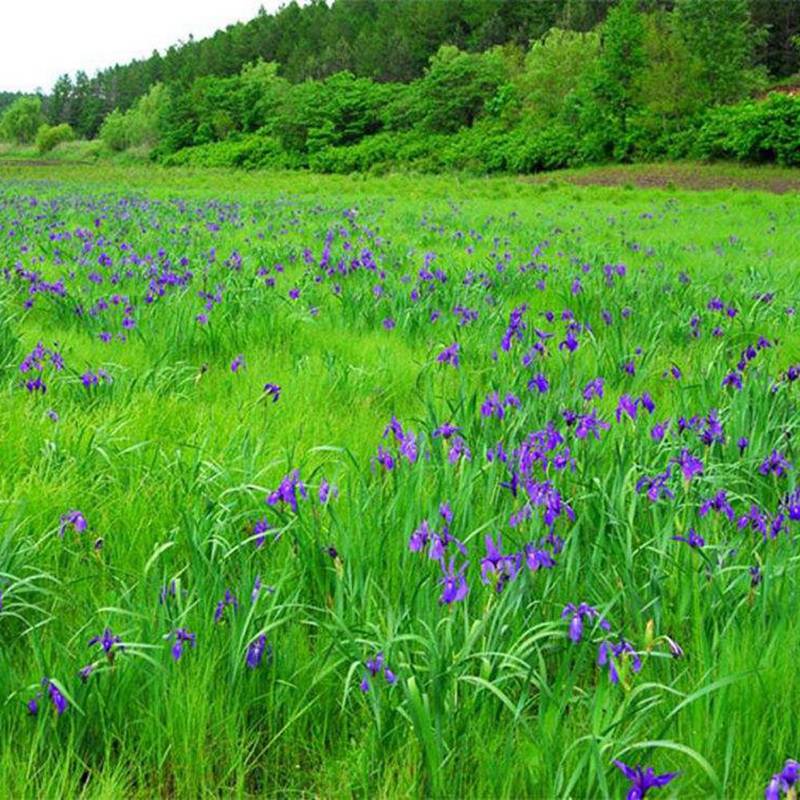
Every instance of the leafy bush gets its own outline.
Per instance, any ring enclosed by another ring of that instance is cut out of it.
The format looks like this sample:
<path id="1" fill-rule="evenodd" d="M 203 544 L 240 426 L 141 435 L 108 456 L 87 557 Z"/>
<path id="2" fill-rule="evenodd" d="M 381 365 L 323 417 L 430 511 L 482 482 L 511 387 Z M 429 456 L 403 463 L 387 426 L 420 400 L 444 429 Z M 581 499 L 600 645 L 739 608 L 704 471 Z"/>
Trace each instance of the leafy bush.
<path id="1" fill-rule="evenodd" d="M 40 127 L 44 122 L 40 97 L 21 97 L 11 104 L 5 111 L 0 119 L 0 137 L 22 144 L 28 144 L 33 142 Z"/>
<path id="2" fill-rule="evenodd" d="M 44 153 L 49 152 L 58 145 L 62 143 L 72 141 L 75 137 L 74 132 L 70 125 L 63 123 L 59 125 L 53 126 L 45 124 L 41 125 L 36 136 L 36 146 L 40 153 Z"/>
<path id="3" fill-rule="evenodd" d="M 691 154 L 701 158 L 712 159 L 732 158 L 741 161 L 760 163 L 775 162 L 784 166 L 800 166 L 800 99 L 773 92 L 765 101 L 749 101 L 731 106 L 715 108 L 708 113 L 698 131 Z"/>

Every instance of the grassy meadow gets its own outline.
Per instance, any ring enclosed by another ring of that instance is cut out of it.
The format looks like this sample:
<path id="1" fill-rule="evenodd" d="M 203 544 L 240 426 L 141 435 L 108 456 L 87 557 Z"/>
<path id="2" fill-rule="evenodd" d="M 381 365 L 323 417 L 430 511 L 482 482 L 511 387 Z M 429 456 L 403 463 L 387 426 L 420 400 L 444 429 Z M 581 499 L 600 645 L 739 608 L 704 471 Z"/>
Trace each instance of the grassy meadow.
<path id="1" fill-rule="evenodd" d="M 0 166 L 0 783 L 6 797 L 623 797 L 630 786 L 614 760 L 678 775 L 653 797 L 758 797 L 787 759 L 800 756 L 795 698 L 800 694 L 798 429 L 800 209 L 796 196 L 726 189 L 703 192 L 406 175 L 382 178 L 164 170 L 148 167 Z"/>

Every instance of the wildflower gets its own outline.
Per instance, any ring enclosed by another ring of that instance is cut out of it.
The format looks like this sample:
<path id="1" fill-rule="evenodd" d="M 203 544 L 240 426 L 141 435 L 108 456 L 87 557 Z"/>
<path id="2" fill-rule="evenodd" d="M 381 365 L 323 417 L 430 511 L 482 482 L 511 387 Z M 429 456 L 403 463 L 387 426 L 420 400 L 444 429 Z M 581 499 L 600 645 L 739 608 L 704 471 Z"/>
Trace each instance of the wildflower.
<path id="1" fill-rule="evenodd" d="M 551 569 L 555 567 L 556 563 L 551 554 L 546 549 L 538 548 L 532 544 L 527 544 L 524 549 L 526 564 L 530 571 L 535 572 L 540 568 Z"/>
<path id="2" fill-rule="evenodd" d="M 368 659 L 364 664 L 369 675 L 365 675 L 360 685 L 361 690 L 366 693 L 370 690 L 370 683 L 369 678 L 375 678 L 382 672 L 386 681 L 389 685 L 393 685 L 397 679 L 395 674 L 386 664 L 383 652 L 379 651 L 373 659 Z"/>
<path id="3" fill-rule="evenodd" d="M 546 377 L 543 373 L 538 373 L 531 378 L 527 385 L 528 390 L 533 391 L 535 390 L 542 394 L 547 393 L 550 387 L 550 385 Z"/>
<path id="4" fill-rule="evenodd" d="M 113 634 L 110 628 L 106 627 L 102 634 L 93 637 L 88 641 L 88 646 L 99 644 L 106 655 L 109 661 L 113 661 L 115 649 L 125 649 L 121 644 L 121 638 Z"/>
<path id="5" fill-rule="evenodd" d="M 449 422 L 445 422 L 434 430 L 432 434 L 433 438 L 439 438 L 448 439 L 461 430 L 461 428 Z"/>
<path id="6" fill-rule="evenodd" d="M 230 368 L 233 373 L 236 373 L 245 366 L 244 356 L 240 354 L 235 357 L 231 363 Z"/>
<path id="7" fill-rule="evenodd" d="M 629 790 L 626 796 L 626 800 L 642 800 L 650 789 L 664 787 L 680 774 L 678 772 L 656 775 L 654 769 L 650 767 L 645 769 L 639 765 L 631 767 L 616 759 L 614 763 L 631 783 Z"/>
<path id="8" fill-rule="evenodd" d="M 26 706 L 29 715 L 34 717 L 38 715 L 39 709 L 39 702 L 40 694 L 37 693 L 35 697 L 27 701 Z"/>
<path id="9" fill-rule="evenodd" d="M 608 423 L 597 417 L 597 413 L 594 408 L 589 414 L 578 415 L 576 419 L 575 436 L 580 439 L 587 438 L 590 434 L 594 436 L 595 440 L 600 440 L 600 430 L 607 430 L 611 427 Z"/>
<path id="10" fill-rule="evenodd" d="M 83 533 L 87 528 L 87 522 L 83 513 L 78 510 L 70 510 L 61 517 L 59 529 L 59 535 L 63 537 L 68 527 L 72 527 L 76 533 Z"/>
<path id="11" fill-rule="evenodd" d="M 86 665 L 79 670 L 78 673 L 81 682 L 86 683 L 92 673 L 96 668 L 97 664 L 93 662 Z"/>
<path id="12" fill-rule="evenodd" d="M 604 395 L 604 378 L 598 377 L 587 383 L 583 391 L 582 395 L 585 400 L 588 401 L 593 397 L 602 398 Z"/>
<path id="13" fill-rule="evenodd" d="M 598 651 L 598 666 L 608 666 L 609 676 L 609 680 L 614 684 L 619 684 L 619 673 L 617 667 L 618 660 L 626 656 L 631 660 L 633 672 L 637 673 L 641 670 L 642 664 L 641 659 L 630 643 L 623 639 L 616 645 L 605 639 L 600 645 Z"/>
<path id="14" fill-rule="evenodd" d="M 793 468 L 792 464 L 778 451 L 774 449 L 771 453 L 762 463 L 759 467 L 759 473 L 763 475 L 767 475 L 771 474 L 777 477 L 781 477 Z"/>
<path id="15" fill-rule="evenodd" d="M 263 390 L 266 396 L 272 398 L 273 403 L 277 403 L 280 398 L 281 392 L 281 387 L 274 383 L 265 383 Z"/>
<path id="16" fill-rule="evenodd" d="M 610 630 L 610 623 L 600 615 L 597 609 L 584 602 L 576 606 L 572 603 L 567 604 L 564 608 L 561 615 L 562 619 L 570 618 L 569 631 L 569 638 L 576 643 L 581 641 L 583 635 L 584 619 L 599 619 L 598 625 L 605 630 Z"/>
<path id="17" fill-rule="evenodd" d="M 737 446 L 740 452 L 740 456 L 743 455 L 744 451 L 749 445 L 749 439 L 746 437 L 740 437 L 737 442 Z"/>
<path id="18" fill-rule="evenodd" d="M 64 695 L 54 681 L 44 678 L 42 681 L 42 686 L 46 688 L 49 696 L 57 715 L 59 717 L 68 709 L 68 703 Z"/>
<path id="19" fill-rule="evenodd" d="M 248 668 L 255 669 L 260 666 L 264 657 L 265 653 L 269 654 L 270 648 L 266 644 L 266 635 L 262 633 L 249 643 L 246 654 L 246 664 Z"/>
<path id="20" fill-rule="evenodd" d="M 637 402 L 627 394 L 625 394 L 619 397 L 617 408 L 615 412 L 616 421 L 620 423 L 623 416 L 628 416 L 631 420 L 635 421 L 637 416 Z"/>
<path id="21" fill-rule="evenodd" d="M 722 385 L 723 388 L 731 386 L 739 391 L 741 391 L 743 387 L 742 379 L 739 373 L 734 371 L 729 373 L 723 378 Z"/>
<path id="22" fill-rule="evenodd" d="M 257 549 L 260 549 L 265 544 L 266 538 L 266 534 L 271 528 L 271 526 L 266 518 L 261 518 L 252 525 L 251 534 L 256 537 L 254 541 Z M 277 538 L 278 534 L 274 536 Z"/>
<path id="23" fill-rule="evenodd" d="M 221 622 L 228 607 L 232 607 L 235 613 L 238 609 L 238 601 L 237 599 L 230 589 L 226 589 L 224 596 L 216 605 L 214 615 L 214 622 L 219 623 Z"/>
<path id="24" fill-rule="evenodd" d="M 733 508 L 727 500 L 727 494 L 724 490 L 720 490 L 717 494 L 703 502 L 700 507 L 698 512 L 701 517 L 705 517 L 711 510 L 721 513 L 728 517 L 731 521 L 735 519 L 735 513 Z"/>
<path id="25" fill-rule="evenodd" d="M 781 792 L 785 793 L 787 798 L 796 796 L 796 789 L 792 795 L 793 788 L 800 778 L 800 763 L 793 759 L 787 759 L 781 772 L 774 774 L 771 779 L 765 791 L 765 800 L 779 800 Z"/>
<path id="26" fill-rule="evenodd" d="M 485 536 L 486 555 L 481 562 L 481 577 L 484 584 L 494 583 L 495 589 L 498 593 L 502 591 L 506 583 L 515 579 L 519 570 L 519 554 L 503 555 L 501 551 L 502 547 L 501 537 L 498 533 L 496 545 L 490 535 Z"/>
<path id="27" fill-rule="evenodd" d="M 690 528 L 687 533 L 687 536 L 675 535 L 671 538 L 676 541 L 684 542 L 693 548 L 701 548 L 705 546 L 705 541 L 703 537 L 695 532 L 694 528 Z"/>
<path id="28" fill-rule="evenodd" d="M 457 368 L 459 365 L 459 352 L 460 346 L 458 343 L 454 343 L 442 350 L 437 357 L 437 362 L 441 364 L 448 364 Z"/>
<path id="29" fill-rule="evenodd" d="M 449 605 L 455 602 L 459 602 L 465 599 L 469 591 L 469 588 L 464 574 L 467 566 L 467 562 L 463 563 L 457 572 L 455 570 L 455 556 L 452 556 L 446 568 L 444 560 L 440 561 L 443 574 L 443 577 L 439 581 L 443 588 L 440 598 L 440 603 Z"/>
<path id="30" fill-rule="evenodd" d="M 299 470 L 295 469 L 284 477 L 277 488 L 267 496 L 266 503 L 271 506 L 275 506 L 281 503 L 289 506 L 294 513 L 298 513 L 298 496 L 304 500 L 307 499 L 307 490 L 305 485 L 299 475 Z"/>
<path id="31" fill-rule="evenodd" d="M 188 643 L 194 649 L 196 645 L 196 634 L 190 632 L 184 628 L 178 628 L 173 633 L 168 636 L 175 639 L 171 651 L 172 658 L 176 662 L 180 660 L 183 654 L 184 646 Z"/>
<path id="32" fill-rule="evenodd" d="M 683 449 L 678 457 L 671 460 L 681 468 L 685 482 L 690 482 L 695 475 L 703 474 L 704 468 L 702 461 L 691 454 L 687 449 Z"/>

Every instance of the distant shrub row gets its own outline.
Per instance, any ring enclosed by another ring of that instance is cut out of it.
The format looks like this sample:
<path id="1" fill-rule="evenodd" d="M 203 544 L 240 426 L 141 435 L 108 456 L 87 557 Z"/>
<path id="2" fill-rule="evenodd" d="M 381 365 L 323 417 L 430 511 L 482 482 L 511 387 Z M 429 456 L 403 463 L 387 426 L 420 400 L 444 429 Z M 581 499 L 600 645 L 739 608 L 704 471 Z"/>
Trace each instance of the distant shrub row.
<path id="1" fill-rule="evenodd" d="M 415 131 L 378 133 L 349 145 L 325 145 L 303 155 L 287 151 L 277 137 L 266 132 L 243 134 L 221 141 L 186 148 L 163 158 L 164 164 L 208 167 L 293 169 L 306 168 L 323 173 L 382 172 L 407 168 L 425 172 L 464 171 L 478 173 L 528 173 L 582 165 L 599 160 L 573 128 L 559 121 L 538 129 L 504 131 L 495 124 L 482 122 L 448 135 Z M 771 94 L 765 99 L 716 108 L 690 121 L 685 128 L 653 138 L 647 128 L 629 130 L 630 160 L 649 161 L 663 159 L 735 160 L 752 163 L 774 163 L 785 166 L 800 166 L 800 100 L 781 94 Z"/>

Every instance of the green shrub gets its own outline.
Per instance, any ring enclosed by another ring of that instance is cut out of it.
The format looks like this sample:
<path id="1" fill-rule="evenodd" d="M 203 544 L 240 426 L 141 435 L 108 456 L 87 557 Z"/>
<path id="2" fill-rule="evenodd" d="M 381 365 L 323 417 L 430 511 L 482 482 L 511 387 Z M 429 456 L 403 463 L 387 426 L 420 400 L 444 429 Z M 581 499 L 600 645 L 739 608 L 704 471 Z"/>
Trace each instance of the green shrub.
<path id="1" fill-rule="evenodd" d="M 800 99 L 773 92 L 766 100 L 744 102 L 736 105 L 716 108 L 708 113 L 698 131 L 691 153 L 697 157 L 708 159 L 730 159 L 757 163 L 774 162 L 784 166 L 800 166 Z"/>
<path id="2" fill-rule="evenodd" d="M 0 119 L 0 137 L 22 144 L 28 144 L 34 141 L 40 127 L 44 122 L 40 97 L 20 97 L 7 108 Z"/>
<path id="3" fill-rule="evenodd" d="M 69 124 L 63 123 L 59 125 L 53 126 L 45 124 L 41 125 L 37 133 L 35 144 L 40 153 L 47 153 L 54 149 L 57 145 L 74 140 L 75 136 L 74 132 Z"/>

